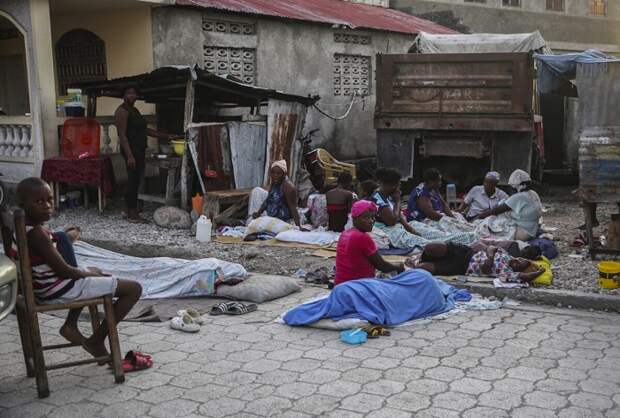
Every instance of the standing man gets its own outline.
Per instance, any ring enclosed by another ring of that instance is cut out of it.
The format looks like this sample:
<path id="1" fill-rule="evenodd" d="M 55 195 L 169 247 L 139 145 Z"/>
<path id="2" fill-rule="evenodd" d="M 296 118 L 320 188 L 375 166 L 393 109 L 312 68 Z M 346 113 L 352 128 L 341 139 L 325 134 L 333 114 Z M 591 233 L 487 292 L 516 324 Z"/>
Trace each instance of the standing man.
<path id="1" fill-rule="evenodd" d="M 471 189 L 464 199 L 464 201 L 459 210 L 465 215 L 466 219 L 470 221 L 478 218 L 479 214 L 487 210 L 492 210 L 509 197 L 505 192 L 497 187 L 500 180 L 500 173 L 493 171 L 487 173 L 483 181 L 483 185 L 475 186 Z"/>

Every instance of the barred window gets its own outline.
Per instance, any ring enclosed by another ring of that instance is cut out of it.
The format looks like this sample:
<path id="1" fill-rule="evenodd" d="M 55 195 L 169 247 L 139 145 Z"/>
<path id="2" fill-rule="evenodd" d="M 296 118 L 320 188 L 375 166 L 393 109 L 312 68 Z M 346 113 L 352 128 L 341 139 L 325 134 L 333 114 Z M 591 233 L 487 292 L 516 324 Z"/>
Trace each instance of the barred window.
<path id="1" fill-rule="evenodd" d="M 564 0 L 546 0 L 546 8 L 547 10 L 556 11 L 564 11 Z"/>
<path id="2" fill-rule="evenodd" d="M 503 0 L 502 2 L 503 6 L 508 7 L 521 7 L 521 0 Z"/>
<path id="3" fill-rule="evenodd" d="M 607 0 L 590 0 L 589 3 L 589 7 L 590 15 L 597 16 L 607 16 Z"/>
<path id="4" fill-rule="evenodd" d="M 56 67 L 57 71 L 60 95 L 65 95 L 71 86 L 81 82 L 105 80 L 107 77 L 107 67 L 104 41 L 92 32 L 82 29 L 74 29 L 64 34 L 57 42 L 55 48 Z"/>

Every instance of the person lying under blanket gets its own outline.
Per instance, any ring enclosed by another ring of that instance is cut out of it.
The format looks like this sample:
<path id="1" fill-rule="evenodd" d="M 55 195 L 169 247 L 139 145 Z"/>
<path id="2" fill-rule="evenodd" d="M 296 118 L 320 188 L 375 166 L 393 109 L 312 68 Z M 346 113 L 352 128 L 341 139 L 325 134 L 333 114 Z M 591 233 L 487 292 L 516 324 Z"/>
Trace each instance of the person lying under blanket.
<path id="1" fill-rule="evenodd" d="M 455 275 L 484 276 L 499 278 L 502 282 L 513 283 L 528 283 L 534 280 L 543 273 L 544 269 L 535 265 L 530 261 L 523 258 L 511 257 L 506 250 L 492 246 L 487 246 L 485 250 L 475 251 L 470 247 L 458 244 L 437 242 L 428 244 L 424 249 L 419 262 L 415 264 L 409 263 L 412 267 L 424 269 L 434 275 L 450 276 Z"/>
<path id="2" fill-rule="evenodd" d="M 377 207 L 373 202 L 362 200 L 354 203 L 351 209 L 353 228 L 347 230 L 341 234 L 338 242 L 336 256 L 336 270 L 334 283 L 337 285 L 352 280 L 375 277 L 375 270 L 379 270 L 385 273 L 394 272 L 400 273 L 404 271 L 404 264 L 396 265 L 384 260 L 378 252 L 377 246 L 368 233 L 372 231 L 377 211 Z"/>

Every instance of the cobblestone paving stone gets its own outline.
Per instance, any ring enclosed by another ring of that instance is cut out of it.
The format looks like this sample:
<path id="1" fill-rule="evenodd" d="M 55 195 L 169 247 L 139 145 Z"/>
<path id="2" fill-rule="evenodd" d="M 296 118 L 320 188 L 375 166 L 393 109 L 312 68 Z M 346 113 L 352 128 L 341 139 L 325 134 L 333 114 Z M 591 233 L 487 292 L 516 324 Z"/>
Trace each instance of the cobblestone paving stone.
<path id="1" fill-rule="evenodd" d="M 121 343 L 125 350 L 136 349 L 153 355 L 154 366 L 150 370 L 126 375 L 126 384 L 116 385 L 108 368 L 92 365 L 49 372 L 51 397 L 37 400 L 34 380 L 26 378 L 15 318 L 10 316 L 0 324 L 0 418 L 77 417 L 250 417 L 263 416 L 308 417 L 314 416 L 345 417 L 620 417 L 620 323 L 617 315 L 523 305 L 492 311 L 471 311 L 441 319 L 420 322 L 394 329 L 391 336 L 369 341 L 361 346 L 347 346 L 339 341 L 337 332 L 306 328 L 292 328 L 272 322 L 282 311 L 325 291 L 317 288 L 305 288 L 302 292 L 284 299 L 260 305 L 258 311 L 242 317 L 208 317 L 199 334 L 182 334 L 169 328 L 166 323 L 120 324 Z M 41 329 L 46 342 L 62 342 L 57 332 L 63 320 L 52 316 L 42 316 Z M 48 362 L 80 358 L 83 354 L 76 348 L 48 354 Z"/>

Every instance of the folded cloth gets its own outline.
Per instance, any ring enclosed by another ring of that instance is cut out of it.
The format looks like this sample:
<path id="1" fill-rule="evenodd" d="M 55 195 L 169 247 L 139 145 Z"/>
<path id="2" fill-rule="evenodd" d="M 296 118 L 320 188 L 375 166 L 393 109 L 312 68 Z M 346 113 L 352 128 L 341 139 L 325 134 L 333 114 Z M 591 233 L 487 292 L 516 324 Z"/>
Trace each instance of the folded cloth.
<path id="1" fill-rule="evenodd" d="M 416 269 L 406 271 L 388 280 L 382 280 L 373 278 L 348 281 L 335 287 L 328 298 L 315 301 L 295 307 L 283 316 L 284 322 L 290 325 L 308 325 L 326 317 L 335 320 L 354 318 L 365 320 L 373 324 L 393 326 L 411 320 L 439 314 L 453 309 L 456 301 L 464 301 L 472 299 L 468 291 L 457 289 L 435 278 L 424 270 Z"/>
<path id="2" fill-rule="evenodd" d="M 498 278 L 494 278 L 493 283 L 495 288 L 506 288 L 510 289 L 517 288 L 525 288 L 529 287 L 528 283 L 522 282 L 505 282 Z"/>
<path id="3" fill-rule="evenodd" d="M 532 246 L 536 246 L 540 248 L 542 254 L 548 259 L 555 259 L 558 255 L 558 251 L 555 245 L 551 240 L 543 238 L 538 238 L 527 242 Z"/>

